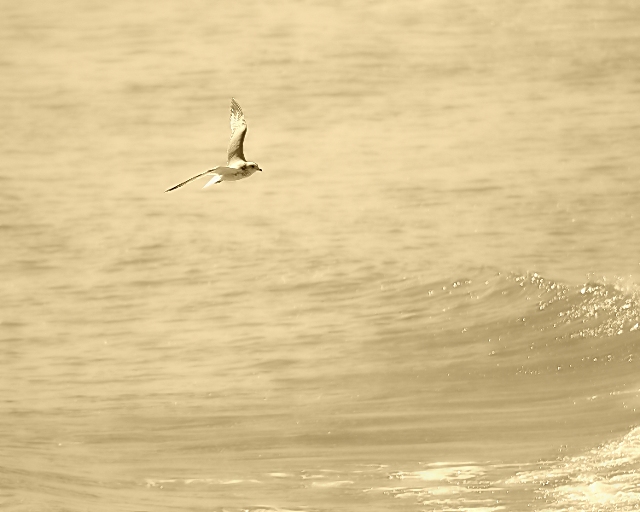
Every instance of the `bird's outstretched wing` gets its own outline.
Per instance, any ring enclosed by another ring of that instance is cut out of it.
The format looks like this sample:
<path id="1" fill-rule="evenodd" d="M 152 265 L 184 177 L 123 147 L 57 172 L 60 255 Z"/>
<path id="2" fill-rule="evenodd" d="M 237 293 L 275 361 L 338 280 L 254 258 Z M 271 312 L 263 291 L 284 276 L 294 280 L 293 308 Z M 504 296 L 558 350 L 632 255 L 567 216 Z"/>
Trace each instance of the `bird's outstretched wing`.
<path id="1" fill-rule="evenodd" d="M 244 140 L 247 130 L 247 125 L 241 108 L 235 99 L 232 98 L 230 110 L 230 120 L 231 136 L 228 148 L 228 165 L 232 164 L 235 161 L 246 161 L 244 156 L 243 147 Z"/>
<path id="2" fill-rule="evenodd" d="M 224 171 L 235 171 L 235 169 L 230 169 L 226 167 L 216 167 L 216 168 L 208 170 L 204 172 L 190 178 L 166 190 L 165 192 L 169 192 L 181 187 L 192 181 L 207 175 L 215 174 L 224 173 Z M 209 186 L 209 183 L 206 185 L 204 186 Z"/>

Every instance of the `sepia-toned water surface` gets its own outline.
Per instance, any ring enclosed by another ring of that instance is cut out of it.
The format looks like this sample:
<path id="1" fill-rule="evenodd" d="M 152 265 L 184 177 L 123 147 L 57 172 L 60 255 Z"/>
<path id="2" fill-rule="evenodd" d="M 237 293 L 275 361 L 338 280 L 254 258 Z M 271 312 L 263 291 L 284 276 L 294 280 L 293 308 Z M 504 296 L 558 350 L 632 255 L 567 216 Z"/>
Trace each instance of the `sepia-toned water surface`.
<path id="1" fill-rule="evenodd" d="M 239 511 L 634 510 L 640 506 L 640 299 L 639 6 L 635 2 L 501 1 L 210 2 L 186 0 L 63 2 L 4 2 L 0 26 L 0 507 L 10 511 Z M 249 126 L 244 154 L 265 169 L 251 178 L 202 190 L 200 180 L 167 195 L 164 189 L 225 161 L 231 96 L 242 105 Z"/>

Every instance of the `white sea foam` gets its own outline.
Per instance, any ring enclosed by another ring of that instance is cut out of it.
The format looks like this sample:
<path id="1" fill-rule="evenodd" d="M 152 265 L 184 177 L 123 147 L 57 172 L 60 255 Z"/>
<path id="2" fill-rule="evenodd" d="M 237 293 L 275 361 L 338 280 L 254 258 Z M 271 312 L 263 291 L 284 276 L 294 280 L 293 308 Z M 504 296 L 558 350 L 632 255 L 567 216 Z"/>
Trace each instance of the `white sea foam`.
<path id="1" fill-rule="evenodd" d="M 597 447 L 582 455 L 564 458 L 558 462 L 546 464 L 535 470 L 518 473 L 507 481 L 508 484 L 534 484 L 539 486 L 538 492 L 548 504 L 544 510 L 600 510 L 604 509 L 627 510 L 637 510 L 640 505 L 640 427 L 636 427 L 619 440 L 612 441 Z"/>

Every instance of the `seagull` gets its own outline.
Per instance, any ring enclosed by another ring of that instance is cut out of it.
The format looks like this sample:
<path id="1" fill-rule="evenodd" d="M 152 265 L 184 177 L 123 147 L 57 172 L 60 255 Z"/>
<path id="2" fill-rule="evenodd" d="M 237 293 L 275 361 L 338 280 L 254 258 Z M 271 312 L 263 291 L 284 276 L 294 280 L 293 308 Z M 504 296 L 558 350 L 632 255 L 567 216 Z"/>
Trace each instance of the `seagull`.
<path id="1" fill-rule="evenodd" d="M 240 106 L 234 98 L 231 98 L 230 119 L 231 134 L 228 149 L 228 155 L 227 166 L 219 166 L 192 177 L 164 191 L 169 192 L 181 187 L 194 180 L 206 176 L 212 176 L 210 180 L 205 184 L 203 188 L 225 181 L 233 181 L 242 179 L 251 176 L 254 172 L 263 170 L 256 163 L 245 159 L 243 151 L 243 144 L 247 130 L 247 126 L 243 112 Z"/>

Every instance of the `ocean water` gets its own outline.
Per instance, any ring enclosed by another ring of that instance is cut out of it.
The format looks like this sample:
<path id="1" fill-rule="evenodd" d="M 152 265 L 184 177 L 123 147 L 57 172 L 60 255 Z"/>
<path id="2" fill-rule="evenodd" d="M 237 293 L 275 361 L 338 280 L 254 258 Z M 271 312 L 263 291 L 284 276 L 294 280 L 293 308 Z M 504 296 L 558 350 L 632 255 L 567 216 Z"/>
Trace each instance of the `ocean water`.
<path id="1" fill-rule="evenodd" d="M 402 1 L 223 3 L 180 1 L 92 3 L 65 1 L 5 3 L 0 21 L 0 506 L 8 511 L 157 511 L 274 512 L 475 510 L 634 510 L 640 507 L 640 237 L 639 68 L 638 61 L 640 6 L 624 0 L 604 2 Z M 230 97 L 242 104 L 249 126 L 244 152 L 265 170 L 249 179 L 201 191 L 198 182 L 167 195 L 165 188 L 225 161 Z"/>

